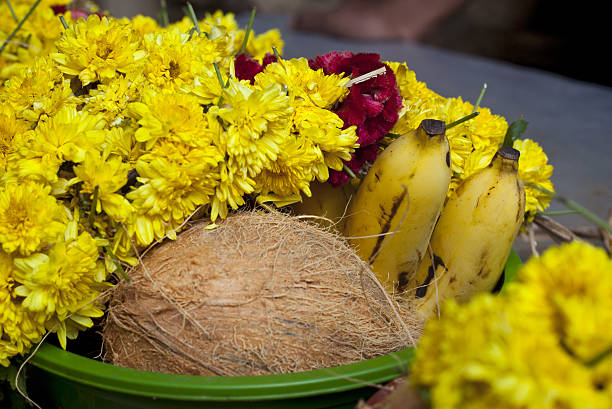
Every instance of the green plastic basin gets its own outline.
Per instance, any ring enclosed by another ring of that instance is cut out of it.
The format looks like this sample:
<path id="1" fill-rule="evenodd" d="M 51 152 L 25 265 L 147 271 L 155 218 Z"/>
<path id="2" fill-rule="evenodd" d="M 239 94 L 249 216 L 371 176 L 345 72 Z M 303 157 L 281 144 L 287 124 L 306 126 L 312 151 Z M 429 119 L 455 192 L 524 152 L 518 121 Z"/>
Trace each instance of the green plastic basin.
<path id="1" fill-rule="evenodd" d="M 79 409 L 134 408 L 140 409 L 169 408 L 177 409 L 190 408 L 222 409 L 249 408 L 305 408 L 312 409 L 335 408 L 354 408 L 360 399 L 366 399 L 377 390 L 373 385 L 386 382 L 406 373 L 415 353 L 412 348 L 356 363 L 335 367 L 289 374 L 260 376 L 214 377 L 163 374 L 118 367 L 69 352 L 49 344 L 43 344 L 30 361 L 28 391 L 31 397 L 44 408 Z M 520 258 L 512 251 L 505 268 L 506 281 L 512 280 L 521 264 Z"/>

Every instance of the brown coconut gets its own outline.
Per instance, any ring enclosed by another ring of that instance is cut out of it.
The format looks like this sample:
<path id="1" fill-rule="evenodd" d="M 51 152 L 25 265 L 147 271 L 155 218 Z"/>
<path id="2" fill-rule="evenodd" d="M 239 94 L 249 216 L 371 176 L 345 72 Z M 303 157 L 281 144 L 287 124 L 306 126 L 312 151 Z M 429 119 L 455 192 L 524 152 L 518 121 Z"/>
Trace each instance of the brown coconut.
<path id="1" fill-rule="evenodd" d="M 410 311 L 403 309 L 386 294 L 372 273 L 343 239 L 329 232 L 287 215 L 246 212 L 230 216 L 215 229 L 205 230 L 206 223 L 196 224 L 180 235 L 177 240 L 163 243 L 146 254 L 141 265 L 129 272 L 130 281 L 117 285 L 110 302 L 104 333 L 105 360 L 121 366 L 157 372 L 202 375 L 250 375 L 288 373 L 345 364 L 375 357 L 411 346 L 419 336 L 421 325 Z"/>

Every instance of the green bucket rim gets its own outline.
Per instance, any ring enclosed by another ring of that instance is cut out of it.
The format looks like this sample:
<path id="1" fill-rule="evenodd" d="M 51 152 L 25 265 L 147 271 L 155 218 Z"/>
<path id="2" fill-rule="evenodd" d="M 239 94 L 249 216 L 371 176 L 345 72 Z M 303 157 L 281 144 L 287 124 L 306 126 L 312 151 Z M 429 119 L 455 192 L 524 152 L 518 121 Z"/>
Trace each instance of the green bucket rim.
<path id="1" fill-rule="evenodd" d="M 408 368 L 415 356 L 415 348 L 409 348 L 375 358 L 340 366 L 287 374 L 248 376 L 201 376 L 158 373 L 120 367 L 78 355 L 44 342 L 30 360 L 33 365 L 40 369 L 72 381 L 105 390 L 153 398 L 177 399 L 191 401 L 240 401 L 293 399 L 353 390 L 386 382 L 407 373 Z M 514 280 L 522 262 L 520 257 L 512 250 L 505 266 L 505 284 Z"/>
<path id="2" fill-rule="evenodd" d="M 243 401 L 296 398 L 348 391 L 385 382 L 405 374 L 414 356 L 414 348 L 410 348 L 363 361 L 340 366 L 286 374 L 247 376 L 211 376 L 179 375 L 144 371 L 117 366 L 81 356 L 52 345 L 44 343 L 29 361 L 38 368 L 72 381 L 110 391 L 148 397 L 189 400 L 224 401 Z"/>

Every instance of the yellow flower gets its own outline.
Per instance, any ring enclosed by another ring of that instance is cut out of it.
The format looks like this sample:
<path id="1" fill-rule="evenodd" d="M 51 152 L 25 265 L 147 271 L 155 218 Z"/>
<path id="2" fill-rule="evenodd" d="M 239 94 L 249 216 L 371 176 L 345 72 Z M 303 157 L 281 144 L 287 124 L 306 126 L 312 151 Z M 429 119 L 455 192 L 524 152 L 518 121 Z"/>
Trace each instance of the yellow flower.
<path id="1" fill-rule="evenodd" d="M 162 28 L 158 25 L 157 21 L 149 16 L 144 16 L 139 14 L 135 16 L 126 22 L 133 24 L 132 27 L 142 35 L 153 33 L 160 30 Z"/>
<path id="2" fill-rule="evenodd" d="M 39 123 L 35 130 L 26 132 L 24 136 L 25 141 L 19 146 L 16 152 L 8 157 L 7 173 L 4 179 L 19 180 L 25 178 L 46 183 L 58 183 L 58 171 L 63 162 L 68 161 L 78 163 L 84 160 L 87 151 L 97 149 L 101 150 L 106 137 L 104 129 L 105 123 L 100 115 L 90 115 L 84 111 L 77 111 L 74 106 L 66 106 L 53 117 Z"/>
<path id="3" fill-rule="evenodd" d="M 14 110 L 8 105 L 0 105 L 0 177 L 6 169 L 7 156 L 13 152 L 18 142 L 17 141 L 24 132 L 29 129 L 28 124 L 24 121 L 16 119 Z"/>
<path id="4" fill-rule="evenodd" d="M 334 112 L 314 106 L 299 106 L 295 108 L 293 120 L 295 131 L 301 136 L 315 145 L 319 153 L 318 158 L 323 154 L 322 161 L 319 159 L 313 165 L 313 172 L 319 181 L 326 181 L 329 176 L 328 168 L 340 171 L 343 167 L 343 160 L 348 162 L 351 158 L 351 154 L 358 145 L 356 143 L 358 138 L 355 132 L 356 127 L 352 126 L 342 130 L 343 122 Z"/>
<path id="5" fill-rule="evenodd" d="M 284 43 L 281 37 L 280 31 L 277 29 L 271 29 L 262 34 L 258 35 L 253 31 L 250 33 L 246 48 L 246 53 L 250 55 L 254 58 L 261 61 L 265 55 L 272 52 L 273 47 L 277 49 L 280 54 L 282 55 Z M 240 29 L 237 36 L 238 43 L 242 44 L 246 32 Z"/>
<path id="6" fill-rule="evenodd" d="M 47 116 L 53 116 L 63 107 L 67 105 L 75 105 L 79 102 L 72 94 L 69 80 L 65 79 L 62 74 L 51 59 L 47 57 L 38 59 L 30 66 L 19 71 L 8 80 L 0 92 L 0 97 L 15 109 L 17 117 L 35 123 Z"/>
<path id="7" fill-rule="evenodd" d="M 34 183 L 24 183 L 14 184 L 10 183 L 0 188 L 0 242 L 3 249 L 8 253 L 16 252 L 23 255 L 28 255 L 54 242 L 61 236 L 65 229 L 67 220 L 66 210 L 49 194 L 50 188 Z"/>
<path id="8" fill-rule="evenodd" d="M 608 408 L 612 391 L 612 371 L 610 371 L 612 338 L 610 331 L 601 330 L 612 326 L 612 262 L 605 252 L 585 243 L 576 242 L 556 248 L 551 248 L 538 258 L 532 258 L 519 273 L 519 282 L 508 285 L 506 295 L 495 296 L 488 294 L 478 295 L 469 304 L 459 305 L 453 301 L 444 304 L 441 319 L 429 321 L 419 345 L 411 373 L 412 380 L 417 386 L 429 389 L 433 408 L 506 408 L 511 409 Z"/>
<path id="9" fill-rule="evenodd" d="M 219 117 L 226 125 L 226 130 L 216 144 L 232 158 L 234 169 L 246 169 L 248 174 L 252 177 L 258 174 L 263 167 L 276 159 L 281 146 L 290 134 L 292 108 L 289 102 L 289 98 L 283 93 L 280 85 L 272 85 L 262 89 L 252 89 L 243 83 L 231 80 L 228 87 L 224 91 L 224 103 L 229 107 L 223 108 L 211 107 L 210 112 Z"/>
<path id="10" fill-rule="evenodd" d="M 223 90 L 215 72 L 212 68 L 211 70 L 204 70 L 194 77 L 194 81 L 191 85 L 180 89 L 181 92 L 188 93 L 197 97 L 200 104 L 207 105 L 217 104 L 220 100 Z"/>
<path id="11" fill-rule="evenodd" d="M 528 221 L 532 221 L 536 212 L 546 210 L 552 197 L 529 185 L 531 184 L 539 186 L 548 190 L 554 193 L 554 186 L 550 180 L 553 170 L 553 166 L 548 164 L 548 158 L 538 143 L 529 139 L 515 140 L 513 144 L 514 149 L 517 149 L 520 153 L 518 172 L 521 179 L 525 182 L 526 202 L 526 217 Z"/>
<path id="12" fill-rule="evenodd" d="M 8 359 L 15 355 L 26 353 L 33 343 L 38 342 L 45 333 L 45 315 L 31 312 L 23 308 L 21 304 L 22 298 L 15 294 L 15 289 L 18 284 L 15 280 L 14 275 L 15 267 L 13 263 L 13 257 L 7 254 L 0 248 L 0 365 L 8 366 L 9 362 Z"/>
<path id="13" fill-rule="evenodd" d="M 81 233 L 78 237 L 65 241 L 58 241 L 44 253 L 36 253 L 26 258 L 15 258 L 14 263 L 17 268 L 15 274 L 16 280 L 22 284 L 14 290 L 17 295 L 24 298 L 22 304 L 28 311 L 44 313 L 55 316 L 50 320 L 64 321 L 71 314 L 84 315 L 84 303 L 89 302 L 107 286 L 103 282 L 105 278 L 105 271 L 102 263 L 98 261 L 99 254 L 96 242 L 88 233 Z M 65 349 L 66 341 L 66 335 L 63 328 L 59 328 L 58 335 L 61 344 Z M 90 313 L 94 316 L 100 316 L 100 308 L 89 308 Z"/>
<path id="14" fill-rule="evenodd" d="M 140 48 L 140 34 L 132 29 L 130 25 L 115 19 L 100 18 L 96 15 L 92 15 L 86 20 L 80 19 L 69 27 L 57 41 L 58 52 L 51 55 L 57 63 L 61 71 L 67 74 L 77 76 L 83 85 L 87 85 L 96 81 L 110 80 L 133 71 L 139 71 L 147 52 Z"/>
<path id="15" fill-rule="evenodd" d="M 179 142 L 194 142 L 205 144 L 210 142 L 211 138 L 202 106 L 198 103 L 198 99 L 192 95 L 157 92 L 149 90 L 142 94 L 142 102 L 136 102 L 129 105 L 128 112 L 137 122 L 140 127 L 136 130 L 135 137 L 136 141 L 145 143 L 147 149 L 151 149 L 160 139 Z"/>
<path id="16" fill-rule="evenodd" d="M 209 203 L 219 181 L 218 166 L 223 157 L 214 145 L 189 145 L 185 143 L 167 141 L 158 145 L 153 151 L 141 157 L 136 165 L 139 186 L 126 195 L 135 209 L 135 215 L 129 227 L 130 233 L 135 234 L 138 244 L 145 246 L 156 240 L 160 240 L 167 236 L 174 240 L 179 227 L 198 206 Z"/>
<path id="17" fill-rule="evenodd" d="M 144 75 L 151 85 L 158 88 L 170 90 L 175 90 L 179 88 L 189 88 L 193 84 L 195 76 L 213 68 L 212 63 L 220 58 L 216 44 L 204 37 L 191 37 L 187 33 L 182 33 L 177 29 L 172 30 L 166 30 L 160 33 L 147 34 L 144 38 L 144 45 L 148 55 L 144 67 Z"/>
<path id="18" fill-rule="evenodd" d="M 288 94 L 291 98 L 293 104 L 304 104 L 329 109 L 336 103 L 341 101 L 349 92 L 348 88 L 344 86 L 350 79 L 339 75 L 325 75 L 322 70 L 312 70 L 309 66 L 306 58 L 286 60 L 282 59 L 275 63 L 267 65 L 263 72 L 255 76 L 255 85 L 264 88 L 274 84 L 280 84 L 286 87 Z"/>
<path id="19" fill-rule="evenodd" d="M 81 100 L 83 104 L 82 110 L 86 111 L 91 114 L 96 114 L 101 113 L 106 123 L 113 127 L 123 125 L 127 115 L 126 111 L 128 104 L 139 100 L 144 81 L 143 76 L 125 76 L 113 80 L 107 83 L 101 83 L 95 88 L 90 90 L 88 94 L 82 96 Z"/>
<path id="20" fill-rule="evenodd" d="M 512 289 L 511 296 L 516 298 L 520 313 L 538 318 L 547 323 L 547 327 L 556 334 L 562 344 L 581 360 L 588 361 L 612 346 L 612 333 L 601 328 L 612 328 L 612 300 L 609 295 L 612 294 L 612 261 L 607 255 L 604 250 L 583 242 L 573 242 L 559 247 L 550 247 L 541 257 L 530 259 L 520 271 L 519 280 L 523 285 Z"/>
<path id="21" fill-rule="evenodd" d="M 124 196 L 117 192 L 126 184 L 128 173 L 130 169 L 129 164 L 123 163 L 121 157 L 108 157 L 97 152 L 88 152 L 84 161 L 80 164 L 74 167 L 74 172 L 79 181 L 83 182 L 79 192 L 89 195 L 90 200 L 93 200 L 94 195 L 97 195 L 96 212 L 104 212 L 115 221 L 124 222 L 131 216 L 133 210 L 130 204 Z"/>
<path id="22" fill-rule="evenodd" d="M 267 165 L 255 179 L 257 184 L 256 192 L 260 193 L 259 201 L 273 201 L 280 206 L 298 202 L 301 198 L 300 192 L 304 192 L 307 196 L 311 196 L 310 183 L 314 178 L 313 166 L 318 162 L 322 162 L 321 153 L 310 140 L 302 136 L 297 136 L 290 139 L 284 144 L 275 161 Z"/>

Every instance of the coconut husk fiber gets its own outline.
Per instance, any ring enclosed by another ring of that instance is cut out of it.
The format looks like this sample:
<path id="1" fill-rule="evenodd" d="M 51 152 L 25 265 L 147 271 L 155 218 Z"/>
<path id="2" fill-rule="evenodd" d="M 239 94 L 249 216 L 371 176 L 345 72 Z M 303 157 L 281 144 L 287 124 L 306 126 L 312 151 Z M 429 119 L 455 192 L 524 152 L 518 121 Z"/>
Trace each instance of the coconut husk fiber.
<path id="1" fill-rule="evenodd" d="M 180 234 L 176 241 L 169 241 L 155 247 L 145 255 L 140 265 L 129 272 L 130 281 L 117 284 L 111 299 L 104 330 L 105 360 L 120 366 L 166 373 L 202 375 L 253 375 L 287 373 L 340 365 L 371 358 L 412 346 L 420 334 L 421 324 L 410 311 L 402 308 L 385 293 L 370 270 L 340 237 L 291 216 L 275 213 L 240 212 L 229 217 L 213 230 L 205 230 L 206 223 L 196 224 Z"/>

